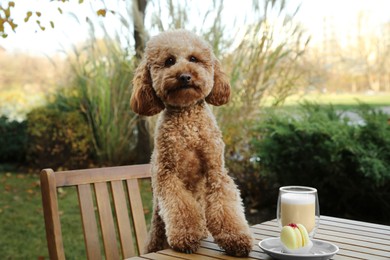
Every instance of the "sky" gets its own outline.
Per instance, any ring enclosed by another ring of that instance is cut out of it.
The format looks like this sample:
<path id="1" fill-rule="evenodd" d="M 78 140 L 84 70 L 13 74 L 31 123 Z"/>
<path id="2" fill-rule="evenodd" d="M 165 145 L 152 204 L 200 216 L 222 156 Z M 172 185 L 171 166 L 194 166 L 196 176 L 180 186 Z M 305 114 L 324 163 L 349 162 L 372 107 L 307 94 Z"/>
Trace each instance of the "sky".
<path id="1" fill-rule="evenodd" d="M 91 3 L 95 11 L 103 7 L 102 1 L 96 0 L 87 0 L 82 4 L 78 4 L 78 0 L 71 0 L 67 3 L 45 0 L 14 0 L 17 6 L 13 9 L 15 20 L 20 23 L 16 33 L 10 32 L 8 37 L 0 40 L 0 46 L 11 52 L 20 51 L 36 55 L 52 55 L 81 42 L 88 38 L 88 27 L 85 21 L 85 17 L 93 17 Z M 323 23 L 324 17 L 331 17 L 330 21 L 334 24 L 336 33 L 341 35 L 347 34 L 355 29 L 357 15 L 363 11 L 371 18 L 364 20 L 368 28 L 375 31 L 380 24 L 390 20 L 390 0 L 287 0 L 288 7 L 293 10 L 300 4 L 300 9 L 296 17 L 311 36 L 313 43 L 320 42 L 323 35 Z M 238 30 L 241 28 L 234 28 L 231 17 L 239 19 L 246 19 L 237 14 L 243 13 L 251 7 L 252 0 L 231 1 L 225 0 L 225 8 L 224 13 L 227 22 L 234 29 Z M 28 24 L 23 22 L 27 11 L 38 11 L 42 12 L 41 21 L 46 28 L 45 32 L 40 30 L 34 20 L 35 13 Z M 126 1 L 105 1 L 115 5 L 108 8 L 125 10 Z M 189 1 L 196 4 L 201 9 L 208 9 L 212 1 L 206 0 Z M 104 21 L 111 26 L 116 26 L 117 22 L 110 20 L 110 16 L 107 16 Z M 200 24 L 198 16 L 196 14 L 189 18 L 196 24 Z M 56 27 L 51 29 L 49 21 L 54 21 Z M 7 0 L 0 0 L 1 5 L 6 6 Z M 58 7 L 62 8 L 63 14 L 58 11 Z M 146 24 L 152 18 L 147 18 Z M 148 8 L 154 8 L 149 4 Z M 75 16 L 80 20 L 78 22 Z"/>
<path id="2" fill-rule="evenodd" d="M 379 28 L 383 23 L 390 22 L 390 1 L 386 0 L 287 0 L 293 5 L 301 4 L 300 12 L 298 14 L 298 18 L 305 28 L 309 32 L 313 35 L 314 41 L 321 41 L 323 36 L 323 25 L 324 17 L 327 17 L 329 23 L 333 23 L 335 33 L 340 37 L 342 41 L 346 39 L 341 36 L 346 36 L 356 31 L 357 16 L 363 13 L 366 31 L 377 32 Z"/>

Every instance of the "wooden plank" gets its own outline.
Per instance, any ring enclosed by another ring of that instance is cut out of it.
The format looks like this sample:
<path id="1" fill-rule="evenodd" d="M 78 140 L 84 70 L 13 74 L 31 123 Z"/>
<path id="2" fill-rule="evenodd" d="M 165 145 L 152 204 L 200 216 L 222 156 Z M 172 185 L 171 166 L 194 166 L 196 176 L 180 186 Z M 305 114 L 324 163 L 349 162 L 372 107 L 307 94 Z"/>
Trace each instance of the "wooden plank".
<path id="1" fill-rule="evenodd" d="M 256 224 L 250 227 L 250 228 L 257 229 L 255 228 L 260 228 L 269 227 L 273 229 L 277 229 L 280 230 L 279 226 L 277 224 L 270 221 L 268 221 L 260 224 Z"/>
<path id="2" fill-rule="evenodd" d="M 355 259 L 357 258 L 348 256 L 337 254 L 331 259 L 336 260 L 357 260 Z"/>
<path id="3" fill-rule="evenodd" d="M 207 241 L 214 242 L 214 237 L 213 239 L 212 235 L 207 235 L 209 236 L 201 240 L 203 241 Z"/>
<path id="4" fill-rule="evenodd" d="M 390 236 L 390 230 L 373 227 L 368 226 L 356 225 L 346 222 L 347 223 L 333 221 L 325 220 L 321 221 L 320 222 L 320 226 L 322 225 L 327 226 L 331 226 L 344 228 L 363 231 L 369 231 L 367 232 L 382 234 Z"/>
<path id="5" fill-rule="evenodd" d="M 365 242 L 349 239 L 351 240 L 344 239 L 338 238 L 340 237 L 335 237 L 322 235 L 318 235 L 317 238 L 318 239 L 331 242 L 337 245 L 341 248 L 343 249 L 347 249 L 353 251 L 361 251 L 367 254 L 372 255 L 374 255 L 378 257 L 384 257 L 390 259 L 390 251 L 386 251 L 381 247 L 383 246 L 373 243 Z M 373 256 L 371 257 L 374 258 Z"/>
<path id="6" fill-rule="evenodd" d="M 164 255 L 181 258 L 181 259 L 198 260 L 213 260 L 216 258 L 207 257 L 209 256 L 200 255 L 196 253 L 188 254 L 178 252 L 171 249 L 167 249 L 160 251 L 157 253 Z"/>
<path id="7" fill-rule="evenodd" d="M 277 237 L 280 235 L 280 231 L 278 230 L 274 230 L 274 228 L 265 226 L 264 228 L 251 228 L 251 231 L 253 236 L 256 241 L 256 243 L 260 242 L 263 239 L 271 237 Z M 271 228 L 273 229 L 270 229 Z"/>
<path id="8" fill-rule="evenodd" d="M 280 228 L 276 226 L 262 225 L 257 225 L 249 228 L 252 230 L 250 231 L 255 232 L 265 230 L 271 231 L 274 232 L 278 232 L 278 234 L 281 230 Z"/>
<path id="9" fill-rule="evenodd" d="M 170 260 L 179 259 L 176 257 L 174 257 L 167 255 L 162 254 L 157 252 L 158 253 L 151 253 L 143 255 L 141 256 L 144 257 L 147 259 L 156 260 Z M 132 258 L 131 258 L 132 260 L 134 259 Z"/>
<path id="10" fill-rule="evenodd" d="M 223 249 L 221 249 L 215 242 L 205 241 L 207 240 L 202 240 L 200 246 L 200 247 L 205 248 L 206 248 L 217 251 L 223 251 Z"/>
<path id="11" fill-rule="evenodd" d="M 343 228 L 334 226 L 324 225 L 320 227 L 320 230 L 324 230 L 333 231 L 346 234 L 350 234 L 359 235 L 363 237 L 371 238 L 375 238 L 387 240 L 389 239 L 389 235 L 384 234 L 374 233 L 369 231 L 365 231 L 348 228 Z"/>
<path id="12" fill-rule="evenodd" d="M 371 249 L 379 249 L 382 251 L 387 251 L 386 255 L 389 255 L 389 260 L 390 258 L 390 240 L 389 240 L 387 245 L 379 244 L 371 242 L 358 240 L 350 238 L 344 238 L 336 236 L 326 235 L 321 233 L 316 235 L 316 239 L 317 239 L 334 242 L 335 243 L 352 244 L 357 246 L 360 247 L 365 248 L 365 251 Z"/>
<path id="13" fill-rule="evenodd" d="M 114 223 L 110 201 L 110 197 L 106 183 L 95 183 L 94 186 L 99 215 L 101 229 L 103 238 L 103 242 L 105 251 L 106 259 L 110 260 L 115 258 L 115 260 L 120 259 L 117 244 L 117 240 L 116 236 Z"/>
<path id="14" fill-rule="evenodd" d="M 78 196 L 80 208 L 82 222 L 84 235 L 84 239 L 86 247 L 87 255 L 88 259 L 101 259 L 101 251 L 99 241 L 99 236 L 97 226 L 91 188 L 89 184 L 77 185 Z"/>
<path id="15" fill-rule="evenodd" d="M 356 260 L 357 258 L 355 257 L 342 255 L 338 253 L 331 259 L 336 260 L 354 260 L 352 259 Z"/>
<path id="16" fill-rule="evenodd" d="M 361 250 L 359 251 L 353 251 L 341 248 L 340 249 L 338 253 L 338 254 L 356 258 L 361 259 L 366 259 L 385 260 L 389 260 L 389 258 L 375 255 L 368 254 Z"/>
<path id="17" fill-rule="evenodd" d="M 128 210 L 125 193 L 123 187 L 123 181 L 112 181 L 111 184 L 112 191 L 114 204 L 115 213 L 116 213 L 118 227 L 120 242 L 123 258 L 126 258 L 137 255 L 134 249 L 134 243 L 132 237 L 132 233 L 130 224 L 130 220 Z"/>
<path id="18" fill-rule="evenodd" d="M 389 239 L 383 239 L 374 237 L 370 237 L 365 235 L 360 235 L 348 233 L 337 231 L 322 229 L 320 229 L 318 233 L 318 234 L 322 234 L 332 236 L 334 236 L 346 239 L 351 239 L 361 241 L 366 241 L 377 244 L 382 245 L 386 245 L 390 247 Z"/>
<path id="19" fill-rule="evenodd" d="M 127 185 L 131 211 L 132 215 L 135 232 L 137 243 L 138 251 L 142 254 L 146 243 L 147 237 L 147 231 L 142 201 L 140 194 L 139 184 L 137 179 L 127 180 Z"/>
<path id="20" fill-rule="evenodd" d="M 214 240 L 211 236 L 207 238 L 202 240 L 201 243 L 201 247 L 206 248 L 207 248 L 218 251 L 224 252 L 224 250 L 219 247 L 214 241 Z M 255 234 L 252 234 L 255 240 L 252 249 L 254 251 L 262 252 L 258 246 L 258 244 L 264 237 L 268 238 L 269 237 L 274 237 L 272 236 L 265 236 L 260 238 L 262 239 L 256 239 L 256 238 Z"/>
<path id="21" fill-rule="evenodd" d="M 384 225 L 382 224 L 372 223 L 356 220 L 347 219 L 334 217 L 328 216 L 321 216 L 321 220 L 328 221 L 344 223 L 352 224 L 358 226 L 363 226 L 375 228 L 383 230 L 390 230 L 390 226 Z"/>
<path id="22" fill-rule="evenodd" d="M 200 255 L 203 255 L 212 257 L 217 259 L 236 260 L 237 260 L 237 257 L 227 255 L 223 250 L 218 250 L 201 247 L 196 253 Z M 260 258 L 257 258 L 249 256 L 250 257 L 241 257 L 238 259 L 245 259 L 249 260 L 258 259 Z M 262 254 L 262 256 L 266 257 L 266 254 Z"/>
<path id="23" fill-rule="evenodd" d="M 48 245 L 49 254 L 51 259 L 65 259 L 65 255 L 64 251 L 59 213 L 57 195 L 57 191 L 55 177 L 55 173 L 50 169 L 46 169 L 41 172 L 40 177 L 41 188 L 42 198 L 42 203 L 43 207 L 47 241 Z"/>
<path id="24" fill-rule="evenodd" d="M 70 186 L 89 183 L 93 179 L 95 183 L 102 182 L 118 180 L 134 179 L 139 178 L 150 178 L 151 175 L 150 170 L 150 164 L 143 164 L 141 165 L 119 166 L 113 167 L 109 167 L 89 169 L 76 170 L 66 171 L 62 171 L 56 172 L 56 186 Z"/>
<path id="25" fill-rule="evenodd" d="M 208 237 L 206 240 L 202 240 L 201 243 L 201 248 L 208 249 L 209 249 L 216 252 L 222 253 L 222 254 L 227 256 L 224 251 L 224 250 L 219 247 L 213 240 L 212 237 Z M 253 246 L 252 251 L 249 256 L 248 258 L 251 259 L 267 259 L 268 255 L 262 251 L 258 245 L 258 242 L 260 241 L 255 241 L 254 245 Z"/>

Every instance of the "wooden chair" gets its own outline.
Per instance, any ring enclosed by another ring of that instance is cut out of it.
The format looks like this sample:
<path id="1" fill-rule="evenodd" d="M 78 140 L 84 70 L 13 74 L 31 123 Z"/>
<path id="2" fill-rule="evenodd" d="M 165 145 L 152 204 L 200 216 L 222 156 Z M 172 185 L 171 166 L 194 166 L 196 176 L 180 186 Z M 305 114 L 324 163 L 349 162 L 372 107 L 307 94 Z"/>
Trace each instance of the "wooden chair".
<path id="1" fill-rule="evenodd" d="M 40 175 L 42 198 L 47 239 L 50 259 L 65 259 L 57 195 L 57 187 L 76 186 L 77 190 L 83 228 L 85 245 L 88 259 L 102 259 L 100 247 L 98 228 L 100 227 L 105 255 L 105 259 L 114 259 L 127 258 L 142 253 L 147 236 L 147 232 L 138 179 L 150 178 L 150 164 L 140 165 L 100 168 L 80 170 L 61 171 L 55 172 L 51 169 L 43 169 Z M 120 250 L 118 244 L 116 230 L 118 230 L 118 236 L 120 243 Z M 134 230 L 135 242 L 132 237 L 132 230 Z M 96 218 L 100 222 L 98 227 Z M 97 207 L 93 206 L 95 200 Z M 111 202 L 114 209 L 112 211 Z M 95 216 L 97 210 L 98 217 Z"/>

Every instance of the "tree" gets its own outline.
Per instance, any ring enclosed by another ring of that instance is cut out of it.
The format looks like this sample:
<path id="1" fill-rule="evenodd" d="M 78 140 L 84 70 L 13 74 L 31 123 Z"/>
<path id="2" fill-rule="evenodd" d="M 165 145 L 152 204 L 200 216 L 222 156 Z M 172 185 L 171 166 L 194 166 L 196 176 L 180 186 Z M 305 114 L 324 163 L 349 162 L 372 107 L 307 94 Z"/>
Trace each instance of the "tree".
<path id="1" fill-rule="evenodd" d="M 10 31 L 16 32 L 17 28 L 21 21 L 16 21 L 14 17 L 14 8 L 18 8 L 17 1 L 8 1 L 7 7 L 0 4 L 0 37 L 6 38 L 8 35 L 7 31 L 12 30 Z M 49 25 L 43 24 L 41 19 L 45 17 L 45 14 L 38 10 L 36 11 L 27 11 L 24 20 L 25 23 L 31 22 L 35 21 L 37 28 L 43 31 L 47 29 L 45 28 L 50 25 L 51 29 L 55 27 L 55 21 L 49 21 Z M 108 12 L 115 13 L 115 10 L 110 10 L 106 8 L 100 8 L 95 11 L 97 15 L 105 17 Z M 51 0 L 51 2 L 55 2 L 63 4 L 71 0 Z M 52 10 L 59 13 L 58 14 L 62 15 L 63 11 L 62 10 L 61 5 L 59 5 L 56 10 Z M 85 0 L 78 0 L 78 4 L 83 4 Z M 102 4 L 105 0 L 101 0 Z M 146 0 L 145 1 L 144 1 L 146 6 Z M 7 30 L 7 26 L 9 27 Z"/>
<path id="2" fill-rule="evenodd" d="M 138 61 L 142 58 L 143 52 L 146 42 L 146 37 L 147 37 L 144 23 L 145 15 L 145 11 L 147 4 L 147 0 L 133 0 L 133 18 L 134 28 L 135 50 L 135 56 Z M 139 116 L 137 124 L 137 129 L 138 137 L 136 146 L 135 150 L 137 151 L 136 158 L 137 162 L 141 163 L 145 163 L 149 162 L 150 158 L 152 145 L 149 131 L 148 122 L 145 118 Z"/>
<path id="3" fill-rule="evenodd" d="M 0 36 L 4 38 L 8 36 L 7 35 L 5 32 L 6 26 L 8 24 L 13 32 L 15 30 L 17 26 L 17 25 L 11 15 L 12 11 L 12 7 L 13 9 L 15 6 L 15 2 L 11 2 L 13 1 L 9 2 L 7 7 L 2 7 L 4 6 L 0 5 Z"/>

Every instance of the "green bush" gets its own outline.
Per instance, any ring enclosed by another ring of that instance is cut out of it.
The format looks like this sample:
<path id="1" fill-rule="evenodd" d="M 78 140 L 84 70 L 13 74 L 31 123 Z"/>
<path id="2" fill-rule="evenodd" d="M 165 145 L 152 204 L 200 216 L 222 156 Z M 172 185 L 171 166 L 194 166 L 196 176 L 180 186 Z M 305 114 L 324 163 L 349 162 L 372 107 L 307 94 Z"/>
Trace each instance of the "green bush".
<path id="1" fill-rule="evenodd" d="M 7 117 L 1 115 L 0 120 L 0 163 L 19 163 L 24 162 L 26 153 L 27 136 L 26 131 L 27 125 L 25 121 L 20 122 L 16 121 L 9 121 Z"/>
<path id="2" fill-rule="evenodd" d="M 299 109 L 291 114 L 275 114 L 262 121 L 256 130 L 260 137 L 252 139 L 252 144 L 259 159 L 259 166 L 266 175 L 273 177 L 273 181 L 277 186 L 292 185 L 303 185 L 312 186 L 318 189 L 322 214 L 355 218 L 383 222 L 390 220 L 390 126 L 387 122 L 387 115 L 363 105 L 356 111 L 365 121 L 361 124 L 356 124 L 342 117 L 340 112 L 331 106 L 323 107 L 313 104 L 302 104 Z"/>
<path id="3" fill-rule="evenodd" d="M 48 107 L 43 107 L 32 110 L 27 116 L 28 126 L 27 130 L 29 142 L 27 153 L 27 159 L 30 165 L 39 169 L 44 168 L 52 168 L 56 169 L 63 168 L 69 169 L 84 168 L 91 164 L 92 150 L 93 145 L 91 138 L 91 133 L 86 121 L 78 111 L 61 111 L 57 109 Z"/>
<path id="4" fill-rule="evenodd" d="M 249 143 L 240 143 L 239 145 L 235 145 L 233 150 L 230 149 L 233 147 L 227 146 L 227 156 L 226 165 L 229 170 L 229 174 L 233 177 L 241 192 L 241 196 L 247 210 L 250 211 L 254 209 L 262 209 L 272 207 L 275 203 L 275 188 L 273 184 L 261 169 L 255 157 L 252 157 L 252 150 L 249 149 Z"/>

